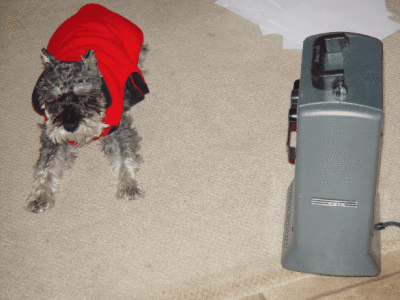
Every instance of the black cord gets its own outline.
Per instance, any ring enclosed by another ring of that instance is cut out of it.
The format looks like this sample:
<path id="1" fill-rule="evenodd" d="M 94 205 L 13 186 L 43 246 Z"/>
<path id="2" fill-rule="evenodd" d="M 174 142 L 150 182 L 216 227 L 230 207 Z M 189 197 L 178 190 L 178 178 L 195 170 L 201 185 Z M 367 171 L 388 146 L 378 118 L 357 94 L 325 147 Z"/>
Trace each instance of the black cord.
<path id="1" fill-rule="evenodd" d="M 380 230 L 384 229 L 388 226 L 395 226 L 400 227 L 400 222 L 388 221 L 390 222 L 383 222 L 377 223 L 374 225 L 374 229 L 376 230 Z"/>

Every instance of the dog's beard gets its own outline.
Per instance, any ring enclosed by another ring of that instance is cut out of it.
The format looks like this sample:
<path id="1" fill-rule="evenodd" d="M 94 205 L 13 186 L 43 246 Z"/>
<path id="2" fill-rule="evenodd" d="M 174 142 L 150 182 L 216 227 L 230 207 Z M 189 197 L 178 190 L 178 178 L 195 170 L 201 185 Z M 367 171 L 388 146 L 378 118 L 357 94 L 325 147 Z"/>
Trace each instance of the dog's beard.
<path id="1" fill-rule="evenodd" d="M 108 127 L 109 125 L 103 123 L 102 121 L 105 116 L 105 112 L 101 112 L 101 114 L 97 114 L 90 118 L 84 118 L 80 123 L 78 127 L 74 132 L 70 132 L 65 129 L 63 125 L 57 126 L 53 124 L 54 118 L 50 118 L 46 123 L 46 133 L 51 140 L 55 143 L 72 142 L 76 143 L 78 145 L 84 145 L 89 143 L 95 138 L 100 136 L 104 129 Z"/>

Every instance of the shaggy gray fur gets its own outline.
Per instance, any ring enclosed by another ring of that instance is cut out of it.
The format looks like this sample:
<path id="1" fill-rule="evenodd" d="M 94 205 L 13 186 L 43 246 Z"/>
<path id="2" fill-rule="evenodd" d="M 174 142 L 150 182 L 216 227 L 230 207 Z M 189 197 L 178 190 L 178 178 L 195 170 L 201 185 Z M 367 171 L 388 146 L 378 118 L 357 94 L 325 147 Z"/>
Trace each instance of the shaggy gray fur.
<path id="1" fill-rule="evenodd" d="M 41 127 L 42 128 L 40 153 L 35 170 L 33 190 L 28 199 L 27 209 L 36 213 L 43 212 L 54 205 L 55 195 L 62 178 L 64 169 L 71 167 L 77 155 L 77 149 L 91 142 L 93 138 L 98 137 L 106 126 L 102 121 L 105 115 L 106 101 L 102 86 L 101 74 L 97 66 L 97 62 L 94 51 L 87 51 L 81 62 L 74 62 L 58 61 L 43 48 L 42 53 L 43 64 L 46 68 L 37 85 L 37 92 L 40 108 L 44 110 L 48 119 Z M 140 138 L 135 130 L 131 128 L 133 120 L 125 114 L 131 107 L 129 90 L 125 89 L 124 110 L 118 129 L 110 134 L 100 138 L 102 149 L 111 162 L 112 169 L 120 181 L 117 195 L 124 199 L 134 199 L 144 194 L 135 175 L 141 159 L 138 154 Z M 143 55 L 148 49 L 143 46 L 139 65 L 141 68 Z M 76 142 L 76 147 L 69 142 Z"/>

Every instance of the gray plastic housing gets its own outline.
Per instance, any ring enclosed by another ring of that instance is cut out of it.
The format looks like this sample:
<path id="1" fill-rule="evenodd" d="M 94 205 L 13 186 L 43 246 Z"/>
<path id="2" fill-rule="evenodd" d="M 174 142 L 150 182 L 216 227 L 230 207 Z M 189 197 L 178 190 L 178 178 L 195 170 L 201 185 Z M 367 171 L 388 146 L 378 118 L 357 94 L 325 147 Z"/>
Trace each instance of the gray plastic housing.
<path id="1" fill-rule="evenodd" d="M 287 207 L 281 266 L 287 269 L 310 273 L 340 276 L 377 276 L 380 272 L 379 234 L 372 228 L 378 217 L 376 203 L 383 118 L 382 95 L 382 44 L 379 40 L 360 34 L 343 32 L 314 35 L 304 41 L 299 91 L 292 91 L 292 111 L 289 118 L 297 128 L 297 137 L 295 154 L 295 177 L 288 190 Z"/>

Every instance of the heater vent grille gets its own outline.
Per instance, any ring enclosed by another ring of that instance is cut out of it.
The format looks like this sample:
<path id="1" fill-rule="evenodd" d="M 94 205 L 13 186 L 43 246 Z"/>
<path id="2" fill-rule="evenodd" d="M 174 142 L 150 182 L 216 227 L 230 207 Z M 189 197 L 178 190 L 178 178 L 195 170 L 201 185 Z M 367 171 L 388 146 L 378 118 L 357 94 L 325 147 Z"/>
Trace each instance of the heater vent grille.
<path id="1" fill-rule="evenodd" d="M 339 207 L 347 207 L 356 208 L 358 207 L 358 203 L 357 201 L 347 200 L 339 200 L 329 199 L 315 198 L 311 198 L 311 204 L 314 205 L 326 206 Z"/>

